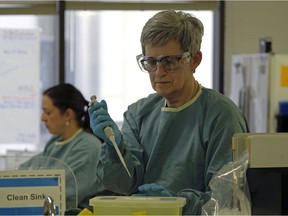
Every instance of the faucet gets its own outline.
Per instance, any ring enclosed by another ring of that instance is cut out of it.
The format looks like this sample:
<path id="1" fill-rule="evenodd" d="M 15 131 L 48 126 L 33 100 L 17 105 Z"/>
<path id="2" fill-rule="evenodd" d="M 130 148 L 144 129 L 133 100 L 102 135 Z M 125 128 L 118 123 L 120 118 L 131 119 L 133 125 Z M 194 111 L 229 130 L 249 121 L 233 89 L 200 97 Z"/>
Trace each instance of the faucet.
<path id="1" fill-rule="evenodd" d="M 46 196 L 45 200 L 44 198 L 43 212 L 43 216 L 56 216 L 56 206 L 55 206 L 53 198 L 50 196 Z"/>

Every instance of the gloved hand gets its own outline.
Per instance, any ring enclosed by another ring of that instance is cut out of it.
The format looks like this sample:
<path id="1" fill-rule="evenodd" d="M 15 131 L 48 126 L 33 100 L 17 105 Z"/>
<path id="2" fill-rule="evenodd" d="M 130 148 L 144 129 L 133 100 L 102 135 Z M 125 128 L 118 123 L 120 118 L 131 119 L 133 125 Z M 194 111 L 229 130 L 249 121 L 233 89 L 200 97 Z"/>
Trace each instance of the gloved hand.
<path id="1" fill-rule="evenodd" d="M 120 146 L 122 139 L 122 135 L 116 123 L 113 121 L 108 112 L 107 105 L 105 100 L 100 101 L 102 102 L 98 102 L 91 105 L 88 109 L 89 116 L 90 120 L 90 126 L 94 134 L 102 139 L 107 143 L 108 143 L 113 146 L 112 142 L 107 138 L 104 132 L 104 129 L 109 126 L 111 127 L 115 135 L 115 140 L 118 146 L 119 144 Z"/>
<path id="2" fill-rule="evenodd" d="M 138 196 L 140 195 L 147 196 L 169 196 L 169 197 L 173 196 L 172 192 L 170 192 L 165 188 L 161 185 L 159 185 L 155 183 L 150 183 L 152 184 L 144 184 L 138 187 L 139 192 L 143 193 L 141 194 L 134 194 Z"/>

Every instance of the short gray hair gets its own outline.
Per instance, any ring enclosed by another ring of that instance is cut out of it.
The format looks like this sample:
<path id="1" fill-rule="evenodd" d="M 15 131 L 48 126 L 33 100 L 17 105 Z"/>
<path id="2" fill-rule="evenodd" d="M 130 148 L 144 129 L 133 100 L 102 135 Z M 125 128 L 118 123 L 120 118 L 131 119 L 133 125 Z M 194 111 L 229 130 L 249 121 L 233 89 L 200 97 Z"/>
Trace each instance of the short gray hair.
<path id="1" fill-rule="evenodd" d="M 165 45 L 168 41 L 173 39 L 179 42 L 180 46 L 183 51 L 190 51 L 193 57 L 201 48 L 202 37 L 204 34 L 204 27 L 201 21 L 191 14 L 180 11 L 177 12 L 173 10 L 166 10 L 157 13 L 147 21 L 142 30 L 140 41 L 141 42 L 142 52 L 145 56 L 145 45 L 150 44 L 153 46 L 161 46 Z"/>

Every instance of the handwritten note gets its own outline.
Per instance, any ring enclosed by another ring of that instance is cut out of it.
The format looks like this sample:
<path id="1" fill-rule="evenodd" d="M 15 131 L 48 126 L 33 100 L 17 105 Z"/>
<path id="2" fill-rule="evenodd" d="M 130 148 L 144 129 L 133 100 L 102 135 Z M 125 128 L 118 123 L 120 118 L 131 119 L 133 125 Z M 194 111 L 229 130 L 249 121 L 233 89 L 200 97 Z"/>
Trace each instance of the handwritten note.
<path id="1" fill-rule="evenodd" d="M 39 143 L 39 132 L 40 128 L 39 124 L 40 114 L 40 94 L 39 90 L 40 76 L 40 31 L 37 29 L 0 29 L 0 120 L 0 143 Z"/>

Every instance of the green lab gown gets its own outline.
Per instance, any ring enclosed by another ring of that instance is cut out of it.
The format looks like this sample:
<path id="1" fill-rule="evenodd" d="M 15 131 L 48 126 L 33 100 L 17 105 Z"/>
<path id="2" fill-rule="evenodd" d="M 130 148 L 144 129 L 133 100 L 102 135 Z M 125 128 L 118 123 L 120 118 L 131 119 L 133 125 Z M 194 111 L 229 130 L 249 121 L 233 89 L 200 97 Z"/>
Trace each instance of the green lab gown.
<path id="1" fill-rule="evenodd" d="M 74 138 L 64 142 L 59 142 L 59 136 L 53 136 L 47 143 L 44 149 L 44 151 L 39 154 L 20 166 L 19 169 L 52 169 L 63 168 L 65 169 L 66 185 L 66 209 L 77 208 L 92 208 L 89 205 L 89 199 L 97 195 L 101 195 L 106 193 L 103 186 L 99 181 L 96 175 L 96 169 L 101 149 L 101 143 L 99 139 L 92 134 L 81 130 Z"/>
<path id="2" fill-rule="evenodd" d="M 141 99 L 128 107 L 128 109 L 124 114 L 124 120 L 122 128 L 123 141 L 120 147 L 124 155 L 124 159 L 133 178 L 129 177 L 119 160 L 113 151 L 107 151 L 112 148 L 104 144 L 100 159 L 98 173 L 107 188 L 121 194 L 130 195 L 137 193 L 138 186 L 149 183 L 153 183 L 160 184 L 177 196 L 186 197 L 186 205 L 183 210 L 183 214 L 201 214 L 201 206 L 210 199 L 211 193 L 209 187 L 209 183 L 214 174 L 225 164 L 232 161 L 232 135 L 239 132 L 248 132 L 248 128 L 245 117 L 235 104 L 229 99 L 214 90 L 202 87 L 195 97 L 180 107 L 176 108 L 169 108 L 165 107 L 165 99 L 157 94 L 152 94 L 145 98 Z"/>

